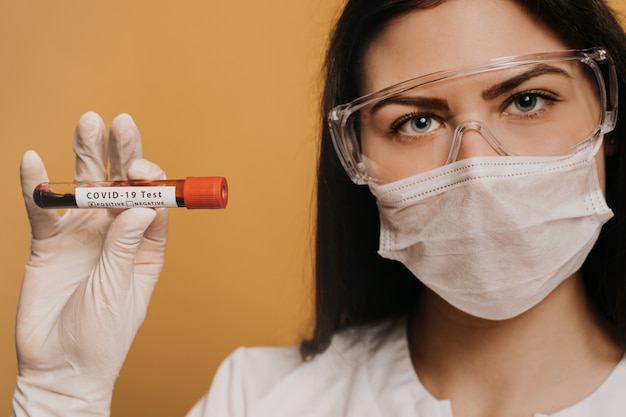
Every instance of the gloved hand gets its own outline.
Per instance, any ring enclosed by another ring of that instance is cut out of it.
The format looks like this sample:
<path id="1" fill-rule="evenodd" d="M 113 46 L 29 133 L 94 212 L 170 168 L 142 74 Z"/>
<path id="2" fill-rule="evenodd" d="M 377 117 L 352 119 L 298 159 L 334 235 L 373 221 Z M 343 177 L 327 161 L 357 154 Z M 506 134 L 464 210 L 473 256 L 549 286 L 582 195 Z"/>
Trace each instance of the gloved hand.
<path id="1" fill-rule="evenodd" d="M 13 416 L 20 417 L 109 415 L 113 386 L 133 339 L 145 316 L 150 297 L 163 265 L 167 234 L 168 209 L 133 208 L 128 210 L 80 209 L 69 210 L 61 217 L 56 210 L 41 209 L 33 203 L 32 192 L 37 184 L 49 180 L 43 164 L 36 152 L 30 151 L 24 155 L 21 166 L 21 183 L 32 232 L 31 256 L 26 268 L 18 308 L 16 334 L 19 374 L 13 402 Z M 128 115 L 119 115 L 111 124 L 108 142 L 104 124 L 96 113 L 86 113 L 77 125 L 74 141 L 76 181 L 107 180 L 107 160 L 110 164 L 110 179 L 164 179 L 164 173 L 159 167 L 142 159 L 141 137 L 133 121 Z"/>

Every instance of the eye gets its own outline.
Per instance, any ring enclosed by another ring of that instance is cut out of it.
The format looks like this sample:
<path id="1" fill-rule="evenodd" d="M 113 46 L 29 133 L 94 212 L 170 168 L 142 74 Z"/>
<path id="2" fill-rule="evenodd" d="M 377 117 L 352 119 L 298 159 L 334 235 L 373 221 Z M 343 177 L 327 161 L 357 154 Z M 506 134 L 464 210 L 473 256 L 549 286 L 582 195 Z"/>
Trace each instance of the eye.
<path id="1" fill-rule="evenodd" d="M 556 98 L 549 94 L 541 92 L 535 92 L 529 91 L 513 95 L 505 104 L 505 112 L 512 115 L 527 116 L 535 115 L 539 112 L 546 110 L 546 107 L 557 101 Z"/>
<path id="2" fill-rule="evenodd" d="M 400 133 L 407 136 L 418 136 L 427 134 L 438 129 L 442 125 L 437 119 L 430 115 L 421 113 L 419 114 L 413 114 L 407 115 L 396 121 L 391 127 L 391 131 L 395 133 Z"/>

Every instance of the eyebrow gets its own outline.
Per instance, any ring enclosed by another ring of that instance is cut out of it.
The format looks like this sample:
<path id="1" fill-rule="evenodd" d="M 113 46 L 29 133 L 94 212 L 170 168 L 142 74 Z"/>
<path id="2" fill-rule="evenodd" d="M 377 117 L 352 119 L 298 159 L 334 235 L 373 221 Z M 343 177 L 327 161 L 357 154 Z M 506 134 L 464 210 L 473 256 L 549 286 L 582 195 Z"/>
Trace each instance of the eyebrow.
<path id="1" fill-rule="evenodd" d="M 530 70 L 495 85 L 483 91 L 482 96 L 484 100 L 491 100 L 505 93 L 514 89 L 530 79 L 547 74 L 552 74 L 563 75 L 569 78 L 571 78 L 570 74 L 566 71 L 560 68 L 546 64 L 542 64 L 535 67 Z"/>
<path id="2" fill-rule="evenodd" d="M 421 97 L 391 97 L 376 103 L 375 103 L 371 110 L 372 114 L 377 112 L 381 108 L 387 105 L 393 104 L 416 107 L 426 109 L 440 111 L 449 111 L 449 106 L 447 101 L 439 98 Z"/>
<path id="3" fill-rule="evenodd" d="M 569 78 L 572 78 L 568 72 L 560 68 L 546 64 L 542 64 L 534 67 L 530 70 L 497 84 L 483 91 L 481 95 L 485 100 L 491 100 L 521 85 L 531 79 L 542 75 L 551 74 L 563 75 Z M 449 103 L 445 99 L 430 97 L 409 97 L 405 96 L 397 97 L 392 96 L 374 104 L 370 112 L 375 113 L 383 107 L 392 104 L 416 107 L 436 111 L 450 111 Z"/>

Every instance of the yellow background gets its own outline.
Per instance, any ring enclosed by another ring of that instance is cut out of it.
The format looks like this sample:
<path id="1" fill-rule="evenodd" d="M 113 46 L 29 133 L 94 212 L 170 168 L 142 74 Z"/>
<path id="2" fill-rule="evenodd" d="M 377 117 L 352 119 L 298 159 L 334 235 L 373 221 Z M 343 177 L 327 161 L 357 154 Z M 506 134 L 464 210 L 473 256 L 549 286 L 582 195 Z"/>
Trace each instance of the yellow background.
<path id="1" fill-rule="evenodd" d="M 170 238 L 165 267 L 148 313 L 119 378 L 113 402 L 114 416 L 182 416 L 207 391 L 216 367 L 236 346 L 295 343 L 308 331 L 310 319 L 311 238 L 310 229 L 318 123 L 318 103 L 321 60 L 330 28 L 339 6 L 339 0 L 249 0 L 227 1 L 199 0 L 168 1 L 142 0 L 1 0 L 0 5 L 0 175 L 3 199 L 0 203 L 0 415 L 8 416 L 16 372 L 13 328 L 21 278 L 29 252 L 29 230 L 19 187 L 18 168 L 22 153 L 33 148 L 44 158 L 51 179 L 62 181 L 73 178 L 72 134 L 78 117 L 89 109 L 100 113 L 108 124 L 117 113 L 128 112 L 134 117 L 143 135 L 145 156 L 161 165 L 171 179 L 193 175 L 226 175 L 230 184 L 229 208 L 222 211 L 171 210 Z"/>
<path id="2" fill-rule="evenodd" d="M 233 1 L 75 0 L 0 0 L 0 175 L 3 200 L 0 204 L 0 415 L 9 415 L 16 372 L 13 328 L 21 278 L 29 250 L 29 230 L 19 189 L 18 166 L 23 151 L 35 148 L 45 160 L 51 179 L 59 181 L 72 179 L 73 165 L 71 142 L 75 122 L 84 111 L 95 110 L 108 122 L 120 111 L 132 114 L 143 133 L 145 157 L 158 162 L 172 178 L 194 175 L 226 175 L 230 184 L 230 206 L 224 211 L 171 210 L 170 240 L 165 267 L 148 313 L 118 380 L 113 403 L 113 416 L 181 416 L 206 392 L 218 363 L 237 346 L 295 343 L 310 329 L 311 226 L 318 119 L 319 73 L 324 47 L 333 20 L 338 11 L 340 0 L 244 0 Z M 612 4 L 626 12 L 624 0 L 613 0 Z"/>

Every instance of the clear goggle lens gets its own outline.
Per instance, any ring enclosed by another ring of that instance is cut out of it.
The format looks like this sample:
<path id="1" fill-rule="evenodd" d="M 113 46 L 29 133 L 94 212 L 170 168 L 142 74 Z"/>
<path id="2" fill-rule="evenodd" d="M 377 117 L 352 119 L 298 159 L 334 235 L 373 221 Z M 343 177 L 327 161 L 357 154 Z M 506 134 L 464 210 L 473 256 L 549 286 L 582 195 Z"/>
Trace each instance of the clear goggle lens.
<path id="1" fill-rule="evenodd" d="M 369 182 L 387 183 L 443 166 L 458 159 L 463 140 L 468 140 L 468 132 L 477 132 L 492 154 L 527 156 L 551 156 L 571 153 L 581 145 L 613 129 L 617 103 L 617 90 L 613 65 L 603 49 L 549 53 L 495 60 L 484 66 L 441 72 L 401 83 L 335 108 L 330 112 L 329 119 L 334 145 L 346 170 L 354 182 L 363 184 Z"/>

